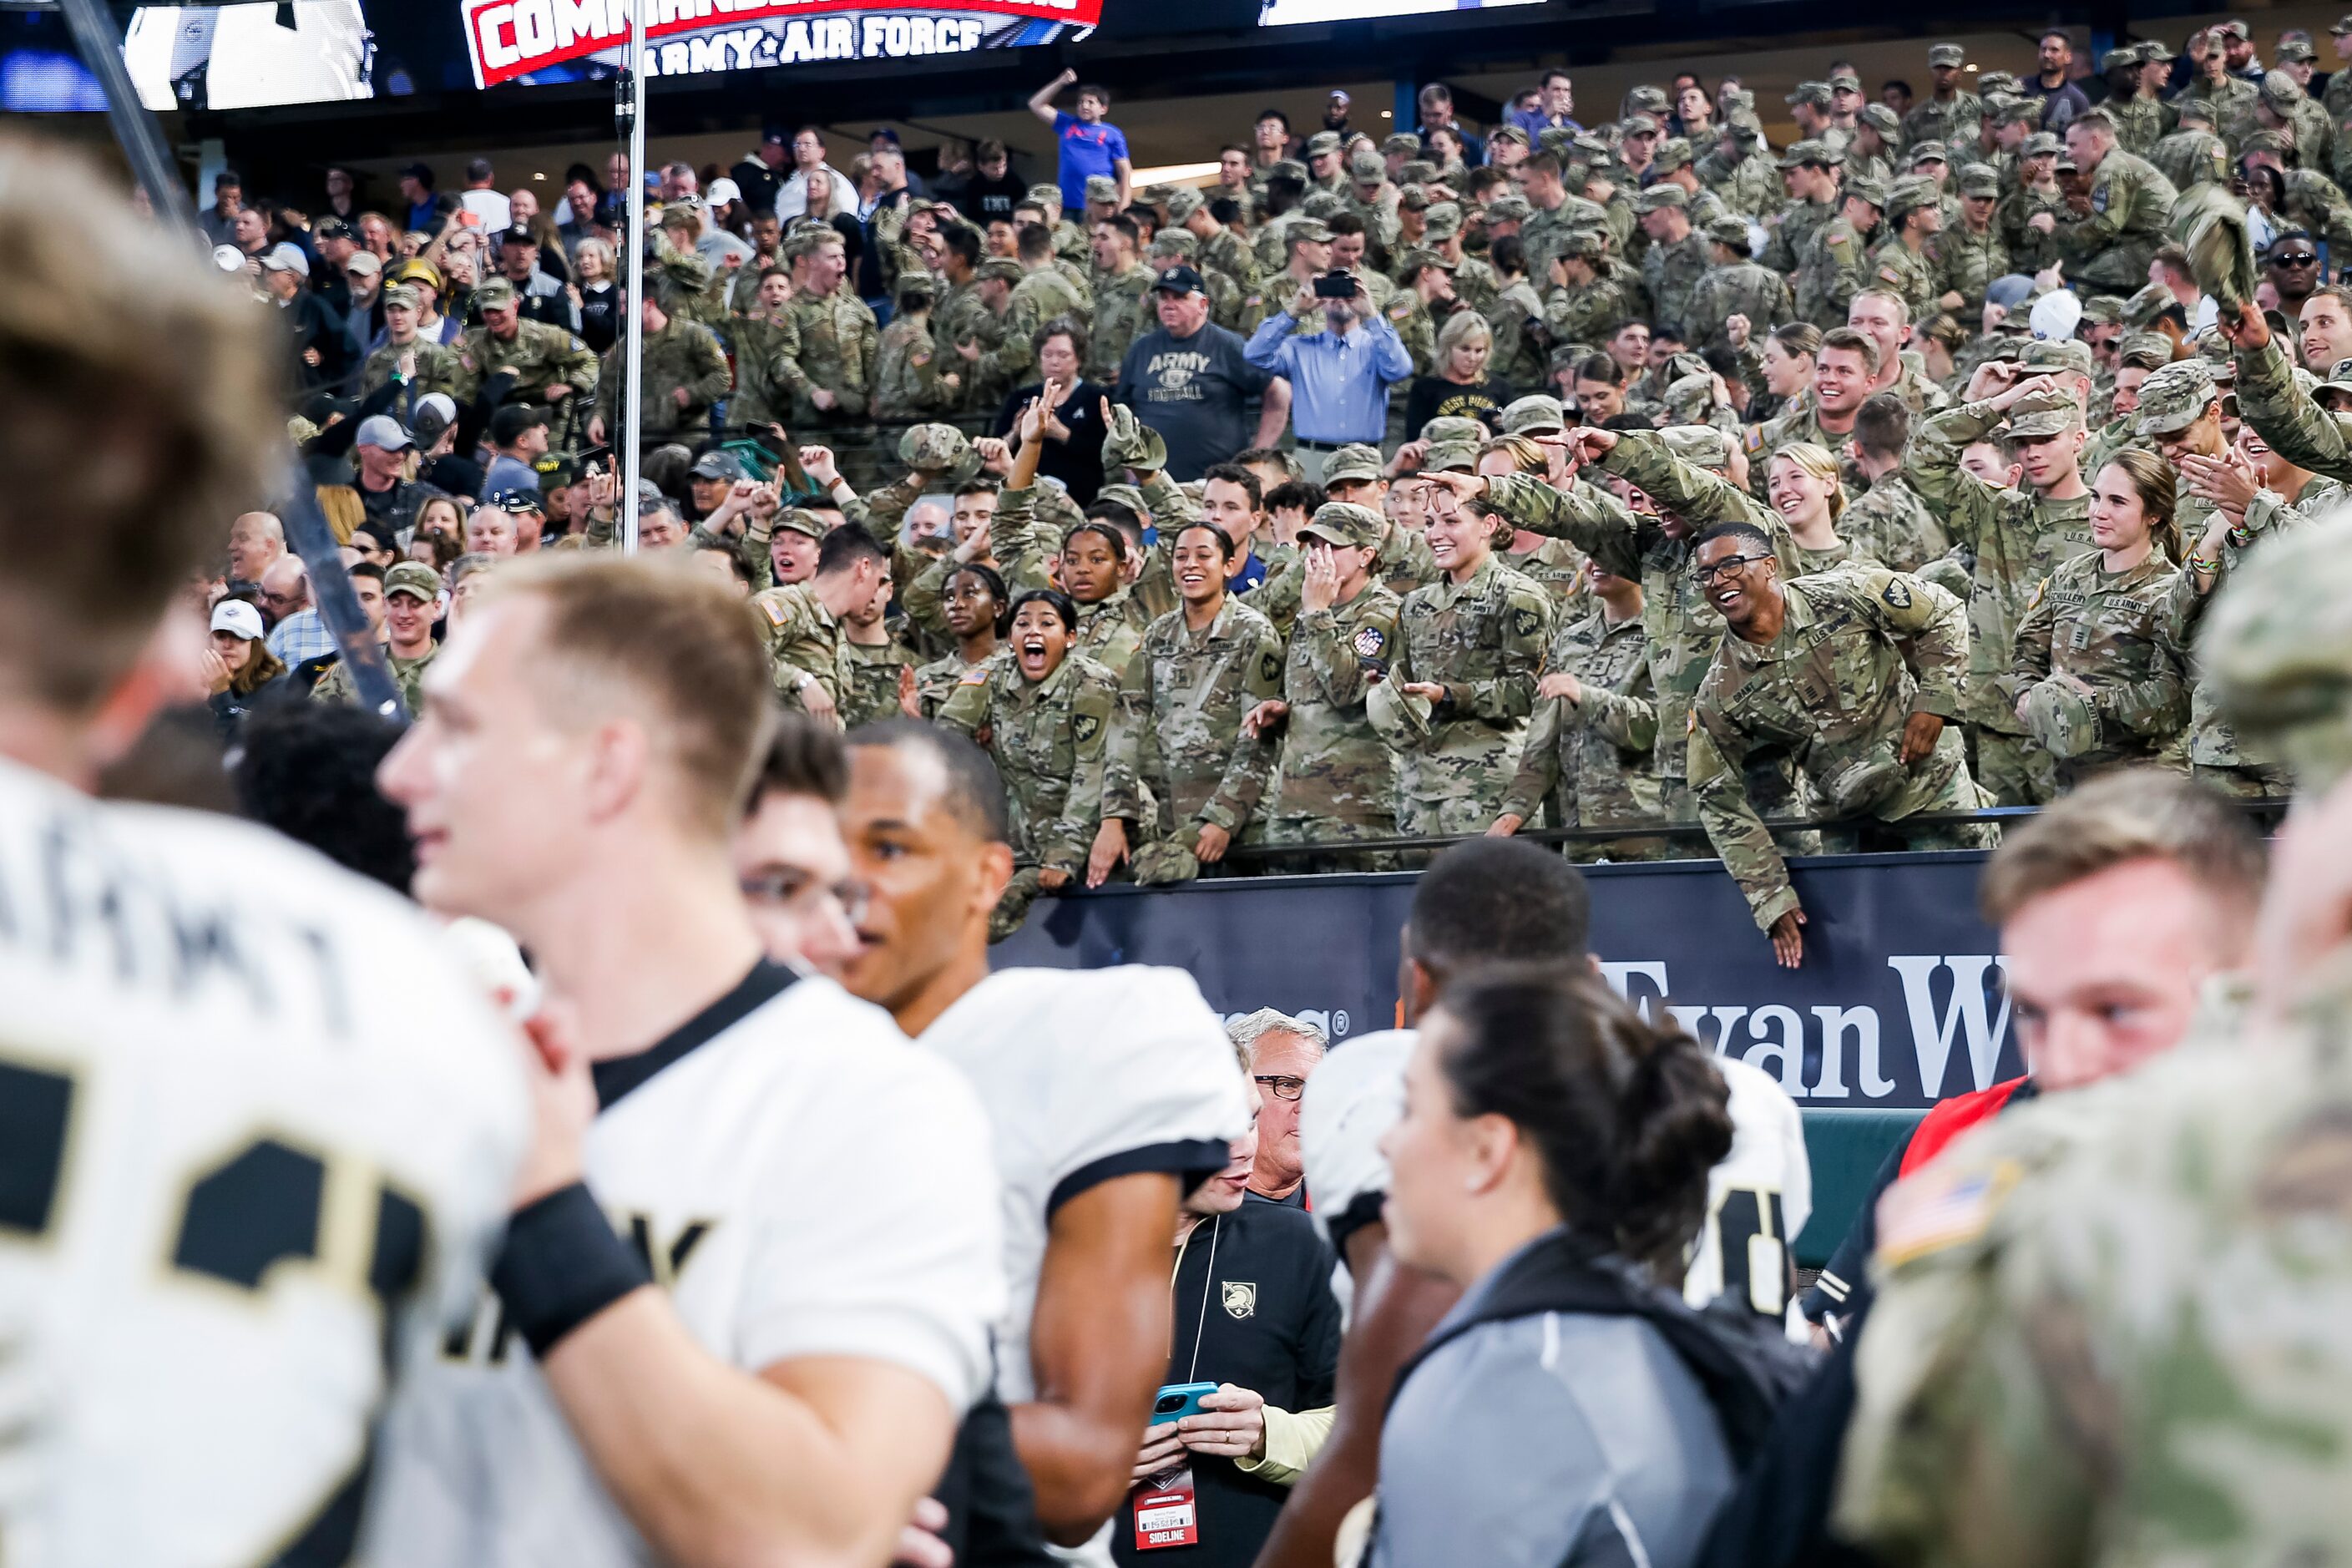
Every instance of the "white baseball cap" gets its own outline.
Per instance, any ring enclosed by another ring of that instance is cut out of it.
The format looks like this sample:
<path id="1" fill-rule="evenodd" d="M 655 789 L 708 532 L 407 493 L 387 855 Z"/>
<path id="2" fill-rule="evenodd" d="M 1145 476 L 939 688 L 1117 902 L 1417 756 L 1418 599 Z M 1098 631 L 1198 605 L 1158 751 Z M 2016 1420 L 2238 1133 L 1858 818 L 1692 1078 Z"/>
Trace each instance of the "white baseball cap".
<path id="1" fill-rule="evenodd" d="M 214 607 L 209 628 L 215 632 L 227 632 L 245 640 L 257 640 L 264 637 L 265 630 L 259 611 L 249 602 L 226 597 Z"/>
<path id="2" fill-rule="evenodd" d="M 729 203 L 740 201 L 742 197 L 739 185 L 730 178 L 721 176 L 710 184 L 705 194 L 707 204 L 714 207 Z"/>
<path id="3" fill-rule="evenodd" d="M 260 264 L 265 270 L 290 272 L 305 279 L 310 276 L 310 265 L 302 251 L 290 242 L 284 242 L 272 248 L 261 258 Z"/>

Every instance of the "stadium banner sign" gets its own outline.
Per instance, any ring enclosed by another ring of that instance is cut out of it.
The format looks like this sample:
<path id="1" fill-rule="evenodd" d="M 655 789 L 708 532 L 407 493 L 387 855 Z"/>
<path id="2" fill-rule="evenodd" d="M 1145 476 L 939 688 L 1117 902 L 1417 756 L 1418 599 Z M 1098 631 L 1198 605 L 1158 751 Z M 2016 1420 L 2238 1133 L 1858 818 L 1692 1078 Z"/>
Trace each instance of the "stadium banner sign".
<path id="1" fill-rule="evenodd" d="M 1715 861 L 1585 867 L 1593 902 L 1592 944 L 1608 981 L 1651 1016 L 1664 1007 L 1710 1047 L 1770 1072 L 1800 1104 L 1813 1109 L 1918 1110 L 2021 1072 L 1994 934 L 1975 911 L 1981 853 L 1843 856 L 1791 862 L 1792 878 L 1808 916 L 1802 967 L 1781 970 L 1731 880 Z M 1410 910 L 1412 875 L 1213 879 L 1154 889 L 1122 888 L 1036 904 L 1024 928 L 994 951 L 998 966 L 1093 967 L 1130 963 L 1181 967 L 1192 973 L 1213 1007 L 1228 1018 L 1267 1005 L 1318 1022 L 1335 1042 L 1396 1024 L 1399 934 Z"/>
<path id="2" fill-rule="evenodd" d="M 819 62 L 920 57 L 1081 37 L 1099 21 L 1102 0 L 959 0 L 950 7 L 911 7 L 895 0 L 640 0 L 647 6 L 648 76 L 675 76 Z M 598 56 L 615 65 L 628 42 L 631 0 L 460 0 L 477 85 L 484 88 L 542 75 Z"/>

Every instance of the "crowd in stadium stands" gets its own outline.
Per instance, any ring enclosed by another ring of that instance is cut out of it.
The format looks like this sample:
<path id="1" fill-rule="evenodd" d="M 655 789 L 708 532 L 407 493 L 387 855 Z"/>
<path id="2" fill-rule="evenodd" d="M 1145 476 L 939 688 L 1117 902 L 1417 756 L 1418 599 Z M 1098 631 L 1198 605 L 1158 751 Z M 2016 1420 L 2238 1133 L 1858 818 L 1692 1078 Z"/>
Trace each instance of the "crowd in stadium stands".
<path id="1" fill-rule="evenodd" d="M 1057 79 L 1030 101 L 1055 136 L 1058 179 L 1024 186 L 999 142 L 948 153 L 924 189 L 887 129 L 844 171 L 815 128 L 774 131 L 733 168 L 648 170 L 643 302 L 627 304 L 623 163 L 572 169 L 555 212 L 478 160 L 456 196 L 411 166 L 389 213 L 362 207 L 339 171 L 317 211 L 246 203 L 236 174 L 216 179 L 205 227 L 289 324 L 299 437 L 406 685 L 438 644 L 404 598 L 457 603 L 500 555 L 613 543 L 632 507 L 642 548 L 678 548 L 750 596 L 770 639 L 779 700 L 846 728 L 908 713 L 979 738 L 1008 775 L 1020 868 L 1001 928 L 1039 893 L 1111 879 L 1409 866 L 1433 838 L 1553 829 L 1588 859 L 1719 853 L 1787 963 L 1802 955 L 1785 853 L 1985 845 L 1984 806 L 2038 805 L 2102 770 L 2146 761 L 2252 800 L 2284 797 L 2286 770 L 2222 721 L 2195 655 L 2204 606 L 2259 542 L 2333 504 L 2352 469 L 2334 411 L 2352 404 L 2352 292 L 2326 279 L 2323 255 L 2351 256 L 2352 70 L 2319 79 L 2310 37 L 2282 33 L 2266 67 L 2241 22 L 2076 59 L 2059 30 L 2014 74 L 1927 47 L 1927 90 L 1864 84 L 1838 59 L 1787 96 L 1798 138 L 1775 148 L 1738 79 L 1636 86 L 1605 120 L 1550 70 L 1490 126 L 1465 126 L 1442 84 L 1422 90 L 1420 129 L 1377 137 L 1349 126 L 1345 94 L 1314 129 L 1270 110 L 1224 150 L 1210 184 L 1139 187 L 1105 89 Z M 247 519 L 216 629 L 226 723 L 264 691 L 348 695 L 271 521 Z M 642 492 L 616 496 L 625 311 L 643 314 Z"/>

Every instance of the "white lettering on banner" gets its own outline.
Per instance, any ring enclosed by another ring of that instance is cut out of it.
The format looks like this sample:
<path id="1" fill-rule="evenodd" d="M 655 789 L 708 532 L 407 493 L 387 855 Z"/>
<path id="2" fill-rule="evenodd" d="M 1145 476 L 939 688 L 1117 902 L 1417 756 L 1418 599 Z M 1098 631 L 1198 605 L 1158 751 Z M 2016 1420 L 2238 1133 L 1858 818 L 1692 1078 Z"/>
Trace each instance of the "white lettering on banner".
<path id="1" fill-rule="evenodd" d="M 1983 980 L 1988 968 L 1998 963 L 2005 977 L 2007 961 L 1982 955 L 1890 955 L 1886 963 L 1901 978 L 1922 1089 L 1931 1100 L 1941 1093 L 1956 1025 L 1965 1029 L 1972 1081 L 1966 1089 L 1979 1089 L 1991 1086 L 2001 1040 L 2009 1023 L 2010 1001 L 2004 989 L 1996 1018 L 1987 1022 Z M 1935 1013 L 1932 984 L 1937 969 L 1948 966 L 1954 978 L 1950 995 L 1940 1018 Z"/>
<path id="2" fill-rule="evenodd" d="M 478 13 L 475 21 L 478 56 L 489 70 L 503 72 L 520 64 L 524 57 L 510 40 L 509 35 L 514 18 L 512 5 L 501 4 L 490 6 Z"/>
<path id="3" fill-rule="evenodd" d="M 551 0 L 516 0 L 514 14 L 517 47 L 527 58 L 551 53 L 556 47 L 556 30 Z"/>
<path id="4" fill-rule="evenodd" d="M 1672 990 L 1665 961 L 1601 962 L 1600 968 L 1607 983 L 1654 1023 L 1661 1005 L 1708 1048 L 1772 1073 L 1791 1098 L 1807 1100 L 1845 1100 L 1859 1093 L 1873 1101 L 1895 1096 L 1900 1086 L 1882 1071 L 1881 1021 L 1877 1007 L 1816 1005 L 1809 1009 L 1820 1035 L 1819 1070 L 1811 1087 L 1805 1085 L 1806 1024 L 1794 1007 L 1780 1004 L 1759 1005 L 1667 1004 Z M 1956 1032 L 1964 1032 L 1969 1080 L 1951 1092 L 1987 1089 L 1994 1081 L 2011 1016 L 2006 997 L 1989 1016 L 1983 987 L 1988 971 L 2006 961 L 1990 955 L 1891 955 L 1886 962 L 1902 981 L 1912 1046 L 1926 1099 L 1941 1096 Z M 1948 968 L 1952 986 L 1940 1014 L 1935 1004 L 1936 976 Z M 1846 1077 L 1846 1045 L 1852 1037 L 1854 1080 Z"/>

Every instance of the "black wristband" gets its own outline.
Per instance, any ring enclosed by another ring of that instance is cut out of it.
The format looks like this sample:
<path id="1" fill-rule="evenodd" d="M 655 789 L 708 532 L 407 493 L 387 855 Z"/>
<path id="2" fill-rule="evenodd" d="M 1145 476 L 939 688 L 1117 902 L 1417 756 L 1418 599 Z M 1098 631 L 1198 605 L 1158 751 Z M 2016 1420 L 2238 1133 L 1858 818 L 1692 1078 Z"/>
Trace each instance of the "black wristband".
<path id="1" fill-rule="evenodd" d="M 513 1214 L 490 1279 L 510 1321 L 540 1360 L 572 1331 L 623 1297 L 653 1281 L 646 1263 L 621 1239 L 584 1184 L 577 1183 L 541 1197 Z"/>

